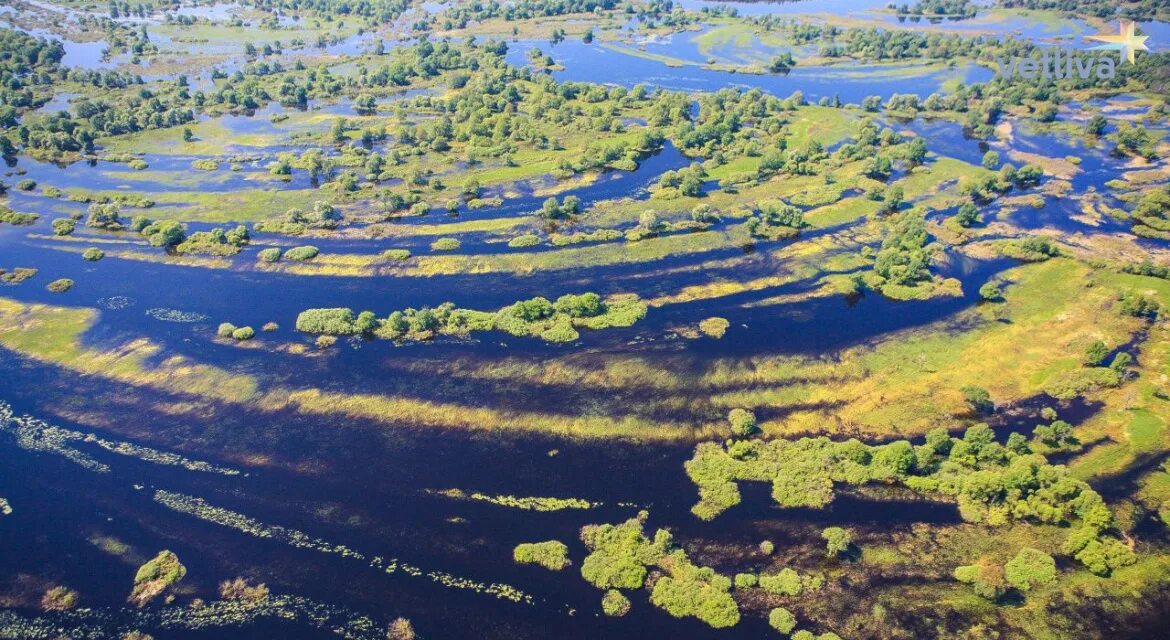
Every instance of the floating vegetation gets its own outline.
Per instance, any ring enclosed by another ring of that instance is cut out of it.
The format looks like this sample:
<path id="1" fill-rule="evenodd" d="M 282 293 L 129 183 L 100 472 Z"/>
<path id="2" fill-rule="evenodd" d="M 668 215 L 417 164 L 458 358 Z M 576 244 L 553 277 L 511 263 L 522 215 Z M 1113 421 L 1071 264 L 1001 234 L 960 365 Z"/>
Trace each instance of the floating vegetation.
<path id="1" fill-rule="evenodd" d="M 205 321 L 210 317 L 205 314 L 166 308 L 151 308 L 146 311 L 146 315 L 161 321 L 179 323 L 196 323 Z"/>
<path id="2" fill-rule="evenodd" d="M 11 410 L 6 404 L 0 403 L 0 429 L 14 434 L 17 446 L 29 451 L 57 454 L 90 471 L 98 473 L 108 473 L 111 467 L 72 447 L 70 443 L 79 439 L 72 437 L 73 433 L 30 418 L 11 418 Z"/>
<path id="3" fill-rule="evenodd" d="M 9 502 L 6 498 L 0 498 L 0 515 L 10 515 L 14 512 Z"/>
<path id="4" fill-rule="evenodd" d="M 134 303 L 132 298 L 125 296 L 111 296 L 98 299 L 96 303 L 98 307 L 108 310 L 121 310 L 133 305 Z"/>
<path id="5" fill-rule="evenodd" d="M 399 571 L 411 577 L 426 577 L 447 587 L 468 590 L 515 602 L 533 603 L 532 597 L 509 585 L 497 583 L 488 584 L 438 570 L 426 571 L 421 568 L 394 558 L 369 557 L 344 545 L 335 544 L 300 531 L 276 525 L 268 525 L 243 514 L 213 505 L 200 498 L 163 490 L 156 490 L 154 494 L 155 501 L 171 509 L 260 538 L 272 539 L 297 548 L 308 549 L 368 563 L 370 567 L 392 574 Z"/>
<path id="6" fill-rule="evenodd" d="M 458 500 L 487 502 L 494 505 L 517 509 L 546 512 L 574 509 L 582 510 L 600 507 L 603 503 L 574 498 L 536 497 L 520 497 L 508 495 L 493 496 L 477 492 L 467 493 L 459 489 L 454 488 L 443 490 L 424 490 L 426 494 L 437 495 Z"/>
<path id="7" fill-rule="evenodd" d="M 366 556 L 343 545 L 336 545 L 297 530 L 287 528 L 276 525 L 268 525 L 242 514 L 209 504 L 204 499 L 156 489 L 153 500 L 173 510 L 195 516 L 204 520 L 232 528 L 256 537 L 274 539 L 294 547 L 303 548 L 364 561 Z"/>
<path id="8" fill-rule="evenodd" d="M 241 474 L 239 470 L 187 458 L 183 456 L 123 441 L 109 440 L 96 435 L 58 427 L 28 416 L 14 417 L 10 406 L 0 400 L 0 430 L 14 433 L 18 445 L 27 450 L 53 453 L 64 457 L 89 470 L 104 473 L 110 470 L 109 466 L 96 460 L 87 454 L 73 447 L 72 443 L 82 442 L 98 446 L 110 452 L 159 465 L 181 467 L 187 470 L 232 476 Z"/>
<path id="9" fill-rule="evenodd" d="M 13 610 L 0 610 L 0 637 L 15 640 L 46 640 L 63 637 L 79 640 L 106 640 L 110 638 L 126 637 L 136 631 L 147 630 L 158 632 L 202 631 L 215 629 L 244 627 L 265 620 L 278 620 L 331 633 L 348 640 L 385 640 L 386 628 L 370 618 L 344 608 L 293 595 L 270 595 L 262 599 L 236 599 L 201 603 L 188 607 L 166 607 L 142 609 L 95 609 L 83 608 L 35 616 L 24 616 Z"/>

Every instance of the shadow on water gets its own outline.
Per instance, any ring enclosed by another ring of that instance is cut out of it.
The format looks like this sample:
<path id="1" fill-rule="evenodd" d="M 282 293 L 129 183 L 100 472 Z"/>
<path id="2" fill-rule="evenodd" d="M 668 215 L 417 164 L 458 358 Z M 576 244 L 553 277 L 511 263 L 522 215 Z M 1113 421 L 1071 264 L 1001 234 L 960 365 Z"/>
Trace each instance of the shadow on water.
<path id="1" fill-rule="evenodd" d="M 96 382 L 35 365 L 25 369 L 29 382 L 43 378 L 45 385 L 0 386 L 0 394 L 15 400 L 17 409 L 46 415 L 61 404 L 51 398 L 57 388 L 88 396 L 86 410 L 130 412 L 136 418 L 119 422 L 113 435 L 229 465 L 251 456 L 293 461 L 271 437 L 276 430 L 312 435 L 303 453 L 314 465 L 307 474 L 263 466 L 250 468 L 247 476 L 227 477 L 183 471 L 111 455 L 83 444 L 77 445 L 113 467 L 112 473 L 94 475 L 58 457 L 13 451 L 0 476 L 17 511 L 11 527 L 0 528 L 0 537 L 9 548 L 29 548 L 29 554 L 7 554 L 0 564 L 7 574 L 48 575 L 81 591 L 88 606 L 120 606 L 139 558 L 121 560 L 100 551 L 88 538 L 110 536 L 149 556 L 161 547 L 174 550 L 189 568 L 187 597 L 213 598 L 216 582 L 242 573 L 266 581 L 276 593 L 294 593 L 389 619 L 399 614 L 413 617 L 422 632 L 437 637 L 596 637 L 616 623 L 595 616 L 599 594 L 570 569 L 559 575 L 511 563 L 510 550 L 517 542 L 555 538 L 568 542 L 577 563 L 584 553 L 576 532 L 584 523 L 621 521 L 643 506 L 653 512 L 651 526 L 670 526 L 685 534 L 719 539 L 742 519 L 814 524 L 841 517 L 861 528 L 890 525 L 893 511 L 843 495 L 829 512 L 780 511 L 753 499 L 714 524 L 697 523 L 688 513 L 696 492 L 681 470 L 690 446 L 576 443 L 542 437 L 408 429 L 392 430 L 351 420 L 340 426 L 291 414 L 271 414 L 238 407 L 217 408 L 212 419 L 158 413 L 177 398 L 91 389 Z M 257 538 L 165 508 L 149 499 L 155 488 L 201 497 L 216 506 L 243 513 L 265 524 L 293 528 L 371 556 L 395 557 L 420 567 L 487 582 L 506 582 L 536 597 L 535 605 L 514 604 L 399 574 L 386 575 L 357 561 L 290 547 L 277 540 Z M 422 490 L 452 487 L 497 494 L 571 496 L 606 503 L 588 511 L 528 512 L 428 495 Z M 756 621 L 718 635 L 691 621 L 674 619 L 647 604 L 644 593 L 637 593 L 632 617 L 621 622 L 622 632 L 664 630 L 680 637 L 754 637 Z M 909 504 L 897 518 L 946 521 L 945 511 Z M 285 637 L 318 637 L 292 628 Z"/>

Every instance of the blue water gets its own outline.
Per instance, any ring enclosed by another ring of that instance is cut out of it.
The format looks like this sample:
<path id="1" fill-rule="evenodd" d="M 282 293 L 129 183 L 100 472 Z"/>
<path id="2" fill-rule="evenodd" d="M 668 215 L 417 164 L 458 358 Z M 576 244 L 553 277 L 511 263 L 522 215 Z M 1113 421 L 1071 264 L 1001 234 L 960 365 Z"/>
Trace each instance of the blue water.
<path id="1" fill-rule="evenodd" d="M 885 8 L 889 4 L 889 0 L 810 0 L 766 2 L 720 2 L 716 0 L 675 0 L 675 4 L 690 10 L 697 10 L 718 8 L 733 9 L 741 16 L 826 14 L 847 15 L 851 13 Z"/>
<path id="2" fill-rule="evenodd" d="M 551 46 L 546 42 L 523 41 L 509 44 L 507 62 L 520 66 L 527 65 L 527 51 L 538 47 L 566 69 L 552 72 L 555 79 L 631 86 L 642 84 L 683 91 L 717 91 L 728 87 L 757 88 L 780 97 L 786 97 L 799 89 L 810 99 L 838 96 L 845 103 L 859 103 L 869 95 L 889 96 L 896 93 L 913 93 L 924 97 L 940 90 L 947 80 L 958 78 L 967 84 L 990 81 L 995 72 L 989 68 L 972 65 L 908 76 L 898 72 L 920 66 L 914 63 L 879 66 L 852 65 L 796 67 L 788 75 L 735 73 L 692 66 L 671 67 L 660 62 L 608 49 L 601 45 L 570 41 Z M 673 45 L 661 45 L 668 50 Z"/>

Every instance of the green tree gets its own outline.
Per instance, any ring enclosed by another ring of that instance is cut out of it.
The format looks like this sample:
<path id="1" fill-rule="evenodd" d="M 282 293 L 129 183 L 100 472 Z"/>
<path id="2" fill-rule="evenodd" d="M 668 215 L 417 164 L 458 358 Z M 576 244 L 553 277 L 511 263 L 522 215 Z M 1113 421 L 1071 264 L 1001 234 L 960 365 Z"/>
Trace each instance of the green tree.
<path id="1" fill-rule="evenodd" d="M 1076 445 L 1078 441 L 1072 433 L 1072 425 L 1062 420 L 1055 420 L 1049 425 L 1039 425 L 1034 428 L 1033 434 L 1036 439 L 1045 445 L 1051 448 L 1058 449 Z"/>
<path id="2" fill-rule="evenodd" d="M 795 617 L 789 610 L 782 607 L 778 607 L 771 610 L 768 617 L 769 625 L 774 629 L 783 634 L 790 634 L 795 628 L 797 622 Z"/>
<path id="3" fill-rule="evenodd" d="M 994 409 L 994 404 L 991 399 L 990 393 L 984 388 L 972 385 L 968 385 L 960 389 L 969 405 L 975 410 L 984 413 L 988 413 Z"/>
<path id="4" fill-rule="evenodd" d="M 753 412 L 740 408 L 735 408 L 730 411 L 728 415 L 728 420 L 731 426 L 731 430 L 734 435 L 741 437 L 747 437 L 753 434 L 758 428 L 756 417 Z"/>
<path id="5" fill-rule="evenodd" d="M 954 577 L 961 582 L 973 585 L 976 594 L 989 600 L 996 601 L 1005 594 L 1008 585 L 1004 575 L 1004 568 L 988 560 L 984 559 L 975 564 L 960 566 L 954 572 Z"/>
<path id="6" fill-rule="evenodd" d="M 1088 347 L 1082 359 L 1082 363 L 1086 366 L 1095 367 L 1101 365 L 1109 353 L 1108 347 L 1100 340 L 1096 340 Z"/>
<path id="7" fill-rule="evenodd" d="M 558 571 L 566 567 L 570 564 L 567 545 L 554 539 L 546 542 L 530 543 L 522 543 L 516 546 L 513 553 L 514 561 L 519 564 L 536 564 L 553 571 Z"/>
<path id="8" fill-rule="evenodd" d="M 838 557 L 847 551 L 852 544 L 852 537 L 849 531 L 840 527 L 833 526 L 824 529 L 822 532 L 822 537 L 826 542 L 826 552 L 829 557 Z"/>
<path id="9" fill-rule="evenodd" d="M 1085 129 L 1085 134 L 1093 136 L 1099 136 L 1103 134 L 1108 125 L 1108 120 L 1103 116 L 1099 114 L 1095 115 L 1086 122 Z"/>
<path id="10" fill-rule="evenodd" d="M 984 155 L 981 162 L 983 167 L 989 170 L 994 170 L 999 167 L 1001 161 L 1000 154 L 994 150 L 989 150 Z"/>
<path id="11" fill-rule="evenodd" d="M 76 221 L 71 218 L 62 218 L 52 221 L 52 228 L 55 234 L 61 236 L 69 235 L 73 233 L 76 227 Z"/>
<path id="12" fill-rule="evenodd" d="M 1004 566 L 1004 571 L 1007 582 L 1022 591 L 1029 591 L 1034 587 L 1048 584 L 1055 580 L 1057 573 L 1055 560 L 1048 553 L 1032 548 L 1024 548 Z"/>
<path id="13" fill-rule="evenodd" d="M 965 202 L 959 208 L 954 217 L 956 223 L 965 228 L 969 228 L 982 222 L 982 217 L 977 206 L 970 202 Z"/>
<path id="14" fill-rule="evenodd" d="M 171 220 L 154 222 L 142 229 L 141 234 L 146 237 L 152 246 L 159 247 L 173 247 L 182 243 L 185 238 L 185 231 L 181 223 Z"/>
<path id="15" fill-rule="evenodd" d="M 620 617 L 625 615 L 631 610 L 631 604 L 628 598 L 619 591 L 615 589 L 611 589 L 606 591 L 602 599 L 602 610 L 605 615 L 613 617 Z"/>
<path id="16" fill-rule="evenodd" d="M 759 576 L 759 586 L 766 592 L 778 595 L 791 596 L 798 596 L 803 590 L 803 585 L 799 575 L 796 571 L 790 568 L 785 568 L 773 576 L 763 575 Z"/>

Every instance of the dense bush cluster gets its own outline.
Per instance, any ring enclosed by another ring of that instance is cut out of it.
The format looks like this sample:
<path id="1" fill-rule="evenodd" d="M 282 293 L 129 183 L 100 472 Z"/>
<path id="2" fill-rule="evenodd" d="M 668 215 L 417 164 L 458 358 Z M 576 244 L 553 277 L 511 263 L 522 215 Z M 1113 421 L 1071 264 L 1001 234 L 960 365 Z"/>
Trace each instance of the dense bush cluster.
<path id="1" fill-rule="evenodd" d="M 701 519 L 711 519 L 740 502 L 739 481 L 771 482 L 773 499 L 783 507 L 823 508 L 835 498 L 834 485 L 840 483 L 857 486 L 873 483 L 897 484 L 926 495 L 941 495 L 954 499 L 964 520 L 996 527 L 1019 521 L 1071 527 L 1062 551 L 1100 575 L 1134 561 L 1133 551 L 1109 533 L 1115 529 L 1115 519 L 1099 494 L 1082 481 L 1071 476 L 1064 467 L 1052 465 L 1017 442 L 1005 446 L 996 442 L 992 430 L 984 424 L 969 428 L 962 438 L 953 438 L 941 429 L 932 431 L 920 446 L 902 440 L 883 445 L 867 445 L 856 440 L 834 442 L 825 437 L 770 441 L 739 440 L 726 447 L 711 443 L 700 444 L 684 467 L 699 489 L 699 501 L 692 510 Z"/>
<path id="2" fill-rule="evenodd" d="M 551 342 L 570 342 L 579 338 L 578 328 L 596 329 L 631 326 L 646 315 L 647 306 L 635 296 L 615 296 L 605 301 L 594 292 L 579 294 L 567 294 L 552 302 L 542 297 L 520 301 L 494 312 L 456 308 L 453 303 L 445 303 L 434 308 L 408 309 L 393 312 L 384 319 L 377 318 L 373 312 L 365 311 L 357 315 L 350 309 L 311 309 L 301 313 L 297 322 L 298 330 L 309 333 L 333 335 L 352 335 L 359 334 L 394 340 L 427 340 L 439 334 L 463 335 L 476 331 L 500 330 L 519 337 L 533 336 Z"/>
<path id="3" fill-rule="evenodd" d="M 570 564 L 567 545 L 554 539 L 546 542 L 530 543 L 523 543 L 516 546 L 513 553 L 513 558 L 516 563 L 523 564 L 536 564 L 553 571 L 559 571 Z"/>
<path id="4" fill-rule="evenodd" d="M 196 232 L 189 235 L 174 247 L 176 252 L 182 254 L 198 254 L 218 256 L 229 256 L 237 254 L 244 247 L 248 245 L 250 236 L 245 226 L 240 225 L 232 229 L 214 228 L 209 231 Z"/>
<path id="5" fill-rule="evenodd" d="M 1142 196 L 1131 215 L 1132 232 L 1140 236 L 1165 240 L 1170 240 L 1170 187 L 1162 187 L 1151 191 Z"/>
<path id="6" fill-rule="evenodd" d="M 600 589 L 636 589 L 645 586 L 649 568 L 654 567 L 665 574 L 652 583 L 650 601 L 676 617 L 696 617 L 714 628 L 733 627 L 740 619 L 738 607 L 730 594 L 732 580 L 708 568 L 694 565 L 683 550 L 675 548 L 670 532 L 660 528 L 651 539 L 646 537 L 643 528 L 647 513 L 642 511 L 639 516 L 620 524 L 588 525 L 581 530 L 581 539 L 591 551 L 582 564 L 581 573 L 586 580 Z"/>

